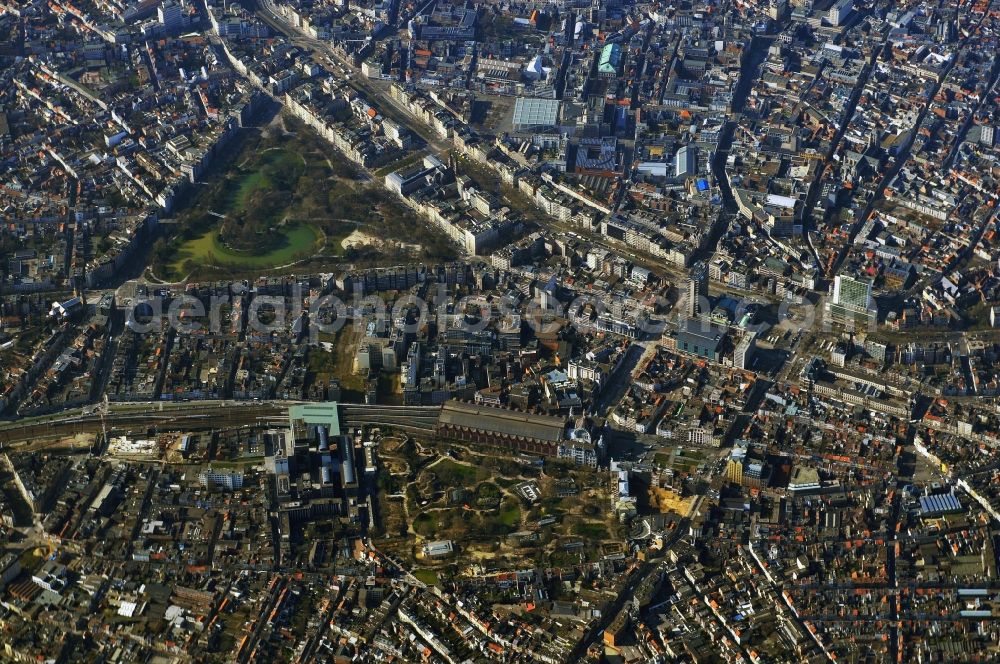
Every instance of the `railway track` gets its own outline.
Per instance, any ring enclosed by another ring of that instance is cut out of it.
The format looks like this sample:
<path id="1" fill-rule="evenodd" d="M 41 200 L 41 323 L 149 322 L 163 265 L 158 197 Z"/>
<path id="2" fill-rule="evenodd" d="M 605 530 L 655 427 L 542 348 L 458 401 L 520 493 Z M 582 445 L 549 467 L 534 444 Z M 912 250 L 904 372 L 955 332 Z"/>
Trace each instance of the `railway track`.
<path id="1" fill-rule="evenodd" d="M 173 404 L 161 410 L 159 404 L 134 404 L 118 405 L 105 415 L 104 423 L 109 431 L 130 432 L 142 432 L 152 429 L 168 431 L 221 429 L 243 426 L 281 426 L 287 422 L 287 404 L 282 402 L 200 402 L 181 405 Z M 343 405 L 339 408 L 343 427 L 368 426 L 385 426 L 418 433 L 432 433 L 436 427 L 439 408 L 418 406 Z M 76 411 L 61 419 L 55 416 L 21 423 L 16 422 L 6 423 L 0 430 L 0 446 L 25 444 L 56 437 L 66 437 L 82 433 L 98 433 L 102 430 L 101 414 Z"/>
<path id="2" fill-rule="evenodd" d="M 105 425 L 109 431 L 123 431 L 130 432 L 145 431 L 152 428 L 166 430 L 202 430 L 266 424 L 285 420 L 287 416 L 279 413 L 243 412 L 181 413 L 108 415 L 105 420 Z M 5 446 L 48 438 L 69 436 L 81 433 L 99 433 L 102 428 L 101 417 L 94 415 L 55 420 L 8 428 L 0 432 L 0 442 Z"/>
<path id="3" fill-rule="evenodd" d="M 348 420 L 343 420 L 341 424 L 348 427 L 359 426 L 385 426 L 408 431 L 424 433 L 433 433 L 436 429 L 436 419 L 432 420 L 422 420 L 406 417 L 398 417 L 374 416 L 372 417 L 355 417 Z"/>
<path id="4" fill-rule="evenodd" d="M 340 410 L 341 424 L 347 427 L 362 425 L 375 425 L 388 426 L 408 431 L 423 433 L 432 433 L 436 430 L 438 415 L 441 408 L 433 406 L 367 406 L 343 405 Z"/>

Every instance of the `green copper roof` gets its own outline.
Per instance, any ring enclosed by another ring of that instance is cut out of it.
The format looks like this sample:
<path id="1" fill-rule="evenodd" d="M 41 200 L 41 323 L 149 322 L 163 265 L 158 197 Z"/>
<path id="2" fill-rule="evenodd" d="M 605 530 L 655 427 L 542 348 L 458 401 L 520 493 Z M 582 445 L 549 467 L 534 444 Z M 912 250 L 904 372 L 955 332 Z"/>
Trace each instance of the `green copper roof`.
<path id="1" fill-rule="evenodd" d="M 600 73 L 607 73 L 612 74 L 616 73 L 621 61 L 622 49 L 620 45 L 616 43 L 612 43 L 604 46 L 602 50 L 599 62 L 598 69 Z"/>

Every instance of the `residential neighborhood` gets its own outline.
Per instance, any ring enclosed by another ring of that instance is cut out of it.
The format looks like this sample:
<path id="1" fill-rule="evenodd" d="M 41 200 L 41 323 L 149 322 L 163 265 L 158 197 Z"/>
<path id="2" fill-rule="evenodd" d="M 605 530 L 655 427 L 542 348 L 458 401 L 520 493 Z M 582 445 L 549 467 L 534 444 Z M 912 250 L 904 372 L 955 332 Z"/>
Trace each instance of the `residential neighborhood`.
<path id="1" fill-rule="evenodd" d="M 0 3 L 0 654 L 2 662 L 752 662 L 988 662 L 1000 660 L 1000 484 L 1000 87 L 1000 3 L 995 0 L 555 0 L 545 3 L 367 0 L 32 0 Z"/>

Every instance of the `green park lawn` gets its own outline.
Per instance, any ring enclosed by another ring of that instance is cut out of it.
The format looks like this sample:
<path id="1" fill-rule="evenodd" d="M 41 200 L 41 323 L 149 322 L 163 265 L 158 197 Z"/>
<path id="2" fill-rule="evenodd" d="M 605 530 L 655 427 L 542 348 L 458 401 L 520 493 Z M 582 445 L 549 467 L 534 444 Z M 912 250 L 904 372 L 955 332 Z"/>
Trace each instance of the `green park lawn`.
<path id="1" fill-rule="evenodd" d="M 172 267 L 175 272 L 182 272 L 184 262 L 191 260 L 203 265 L 216 265 L 230 267 L 245 267 L 260 268 L 281 266 L 307 256 L 317 250 L 322 237 L 321 232 L 310 224 L 298 222 L 291 222 L 282 227 L 283 244 L 265 253 L 239 251 L 226 246 L 220 242 L 217 229 L 213 228 L 200 236 L 185 242 L 179 247 L 176 260 Z"/>

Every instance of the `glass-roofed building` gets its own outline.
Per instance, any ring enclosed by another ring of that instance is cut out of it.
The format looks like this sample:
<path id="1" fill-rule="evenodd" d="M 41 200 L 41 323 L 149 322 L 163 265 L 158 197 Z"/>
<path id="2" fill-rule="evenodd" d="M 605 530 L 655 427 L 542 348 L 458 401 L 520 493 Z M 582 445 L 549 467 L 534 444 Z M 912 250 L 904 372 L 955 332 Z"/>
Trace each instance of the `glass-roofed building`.
<path id="1" fill-rule="evenodd" d="M 559 122 L 560 101 L 554 99 L 532 98 L 520 97 L 516 99 L 512 126 L 514 130 L 519 132 L 528 131 L 537 131 L 556 127 Z"/>

